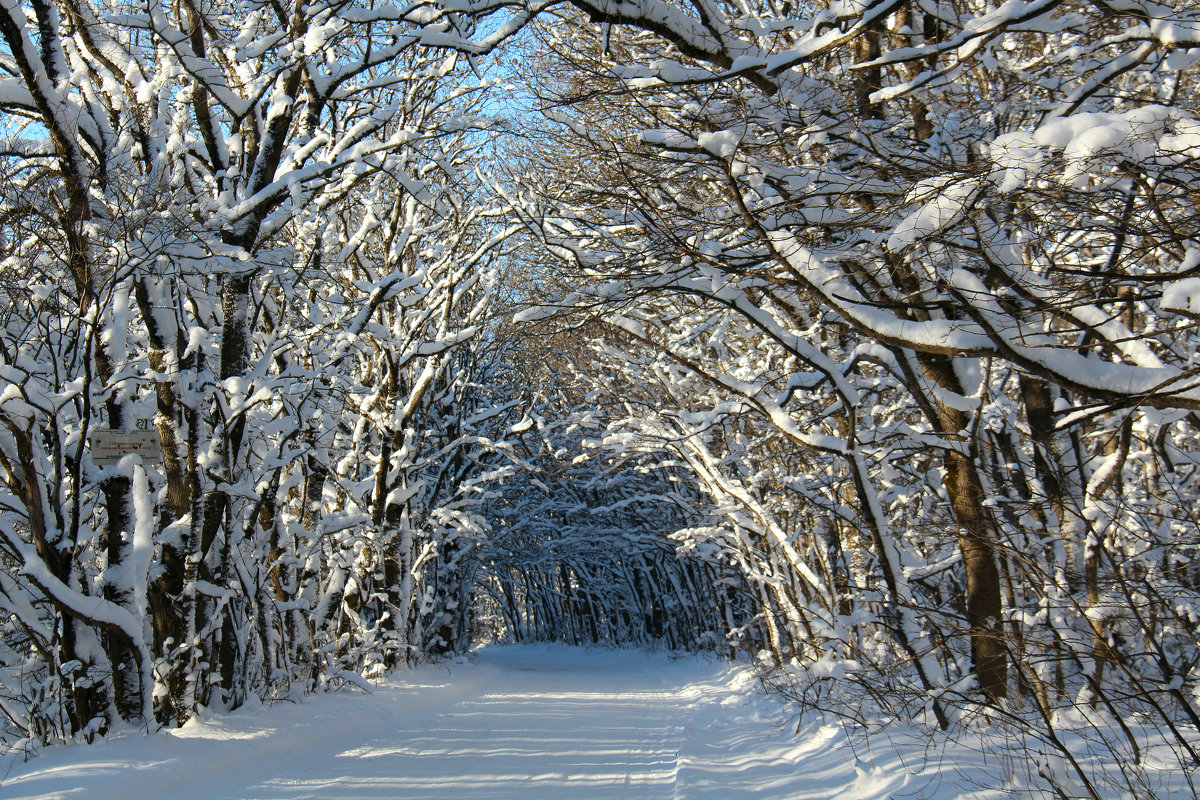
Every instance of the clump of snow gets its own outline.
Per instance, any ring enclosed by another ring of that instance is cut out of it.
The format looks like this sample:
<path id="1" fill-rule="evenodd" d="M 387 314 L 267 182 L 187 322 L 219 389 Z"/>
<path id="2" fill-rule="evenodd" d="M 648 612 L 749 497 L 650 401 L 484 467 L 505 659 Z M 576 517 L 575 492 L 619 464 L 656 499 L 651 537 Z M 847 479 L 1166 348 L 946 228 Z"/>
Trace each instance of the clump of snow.
<path id="1" fill-rule="evenodd" d="M 1101 155 L 1141 162 L 1154 156 L 1167 146 L 1176 150 L 1200 146 L 1200 136 L 1187 130 L 1187 120 L 1178 121 L 1185 132 L 1167 138 L 1167 123 L 1178 116 L 1178 112 L 1161 105 L 1147 105 L 1122 113 L 1094 112 L 1049 119 L 1031 131 L 1017 131 L 999 136 L 990 144 L 990 153 L 997 170 L 994 176 L 1001 192 L 1016 191 L 1045 166 L 1052 152 L 1061 153 L 1065 166 L 1062 179 L 1070 185 L 1087 180 L 1087 162 Z"/>
<path id="2" fill-rule="evenodd" d="M 1161 304 L 1163 309 L 1193 317 L 1200 318 L 1200 278 L 1185 278 L 1164 285 Z M 1183 273 L 1190 272 L 1200 265 L 1200 249 L 1190 247 L 1178 270 Z"/>
<path id="3" fill-rule="evenodd" d="M 721 158 L 726 158 L 734 154 L 742 138 L 738 132 L 728 130 L 713 132 L 704 132 L 697 135 L 697 143 L 703 149 Z"/>
<path id="4" fill-rule="evenodd" d="M 1165 310 L 1172 311 L 1193 317 L 1200 317 L 1200 278 L 1190 278 L 1169 284 L 1163 291 L 1162 305 Z"/>
<path id="5" fill-rule="evenodd" d="M 954 176 L 940 176 L 936 178 L 920 181 L 909 193 L 908 202 L 924 202 L 919 209 L 906 217 L 894 230 L 888 241 L 889 250 L 898 250 L 935 233 L 953 224 L 962 218 L 978 188 L 978 182 L 974 180 L 962 180 Z"/>

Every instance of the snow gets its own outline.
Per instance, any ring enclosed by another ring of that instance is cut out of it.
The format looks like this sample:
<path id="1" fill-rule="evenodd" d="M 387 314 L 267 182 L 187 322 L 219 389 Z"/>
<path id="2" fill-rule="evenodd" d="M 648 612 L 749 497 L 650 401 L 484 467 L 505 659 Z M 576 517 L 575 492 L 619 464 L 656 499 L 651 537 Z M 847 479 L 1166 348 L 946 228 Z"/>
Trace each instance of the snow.
<path id="1" fill-rule="evenodd" d="M 1197 141 L 1193 123 L 1187 119 L 1178 121 L 1180 135 L 1164 136 L 1166 125 L 1178 112 L 1165 106 L 1149 105 L 1121 113 L 1102 112 L 1074 114 L 1068 117 L 1052 117 L 1032 131 L 1017 131 L 1000 135 L 988 146 L 998 169 L 995 177 L 1001 192 L 1014 192 L 1042 168 L 1051 150 L 1061 151 L 1068 165 L 1063 177 L 1067 182 L 1085 180 L 1089 161 L 1102 153 L 1112 158 L 1125 157 L 1137 162 L 1143 161 L 1161 151 L 1164 156 L 1191 152 Z"/>
<path id="2" fill-rule="evenodd" d="M 1152 19 L 1147 22 L 1156 40 L 1165 45 L 1190 47 L 1200 44 L 1200 23 L 1195 20 L 1166 19 L 1162 18 Z"/>
<path id="3" fill-rule="evenodd" d="M 873 800 L 895 797 L 954 798 L 969 761 L 951 762 L 944 775 L 935 773 L 918 751 L 903 757 L 885 746 L 873 750 L 851 742 L 841 728 L 808 721 L 796 731 L 780 705 L 760 694 L 751 669 L 696 657 L 543 645 L 486 647 L 469 658 L 395 674 L 368 694 L 355 689 L 291 702 L 249 707 L 228 715 L 203 714 L 180 729 L 153 734 L 131 732 L 95 745 L 56 748 L 30 761 L 0 765 L 0 793 L 11 800 L 45 798 L 217 800 L 221 798 L 377 800 L 431 800 L 454 797 L 539 799 L 732 800 L 739 798 Z"/>
<path id="4" fill-rule="evenodd" d="M 1162 306 L 1165 310 L 1173 311 L 1193 317 L 1200 316 L 1200 278 L 1187 278 L 1168 285 L 1163 289 Z"/>
<path id="5" fill-rule="evenodd" d="M 726 158 L 732 156 L 740 142 L 741 136 L 739 132 L 728 130 L 708 133 L 704 132 L 697 134 L 697 142 L 700 147 L 720 158 Z"/>
<path id="6" fill-rule="evenodd" d="M 1162 306 L 1164 310 L 1171 311 L 1195 317 L 1200 315 L 1200 278 L 1186 278 L 1163 285 Z M 1189 248 L 1178 269 L 1180 273 L 1190 273 L 1200 265 L 1200 248 Z"/>
<path id="7" fill-rule="evenodd" d="M 909 202 L 924 202 L 921 208 L 904 219 L 894 230 L 888 241 L 888 249 L 899 250 L 936 233 L 960 219 L 978 188 L 977 181 L 958 181 L 955 176 L 940 176 L 937 178 L 919 182 L 909 194 Z"/>

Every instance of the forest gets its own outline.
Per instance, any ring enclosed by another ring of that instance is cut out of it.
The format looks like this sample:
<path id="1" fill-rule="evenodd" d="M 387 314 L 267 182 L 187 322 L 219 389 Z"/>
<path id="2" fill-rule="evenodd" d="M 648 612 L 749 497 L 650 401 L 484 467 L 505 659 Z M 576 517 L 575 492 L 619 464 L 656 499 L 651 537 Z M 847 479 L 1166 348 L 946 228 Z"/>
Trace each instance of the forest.
<path id="1" fill-rule="evenodd" d="M 998 725 L 1022 740 L 1047 786 L 1082 785 L 1085 797 L 1148 796 L 1143 768 L 1164 761 L 1191 776 L 1200 766 L 1200 85 L 1200 7 L 1140 0 L 205 0 L 0 0 L 0 751 L 93 739 L 123 727 L 177 727 L 198 711 L 350 685 L 492 640 L 654 646 L 755 659 L 768 685 L 797 705 L 866 725 L 913 720 L 938 737 Z M 1065 730 L 1112 755 L 1116 789 L 1078 760 Z"/>

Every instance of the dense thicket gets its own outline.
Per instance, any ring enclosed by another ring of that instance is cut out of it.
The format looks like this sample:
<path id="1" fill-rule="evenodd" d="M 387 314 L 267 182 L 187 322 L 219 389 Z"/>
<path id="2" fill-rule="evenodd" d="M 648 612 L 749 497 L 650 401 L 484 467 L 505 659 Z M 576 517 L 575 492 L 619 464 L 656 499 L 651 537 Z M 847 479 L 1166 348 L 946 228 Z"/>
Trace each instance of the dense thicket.
<path id="1" fill-rule="evenodd" d="M 712 650 L 726 654 L 739 647 L 755 652 L 764 643 L 755 641 L 757 605 L 753 587 L 721 552 L 693 552 L 679 546 L 689 527 L 704 520 L 705 500 L 686 471 L 668 454 L 655 449 L 612 448 L 602 441 L 609 421 L 629 409 L 629 400 L 593 391 L 579 398 L 579 409 L 572 411 L 563 396 L 531 405 L 528 418 L 514 426 L 511 444 L 523 467 L 493 490 L 485 515 L 490 524 L 485 544 L 481 545 L 476 619 L 492 621 L 490 634 L 516 641 L 556 641 L 579 645 L 651 646 L 680 650 Z M 559 379 L 581 378 L 572 366 L 560 364 Z"/>
<path id="2" fill-rule="evenodd" d="M 491 123 L 479 112 L 483 84 L 449 42 L 474 31 L 474 18 L 431 9 L 272 3 L 99 4 L 34 0 L 0 9 L 0 68 L 3 310 L 0 314 L 0 700 L 6 740 L 44 741 L 103 732 L 115 723 L 183 722 L 197 706 L 236 706 L 248 696 L 360 679 L 415 657 L 460 646 L 465 636 L 463 558 L 482 529 L 477 486 L 493 469 L 507 410 L 493 410 L 492 359 L 480 345 L 495 288 L 496 261 L 513 227 L 479 175 Z M 101 459 L 104 431 L 140 430 L 154 442 L 147 455 Z"/>

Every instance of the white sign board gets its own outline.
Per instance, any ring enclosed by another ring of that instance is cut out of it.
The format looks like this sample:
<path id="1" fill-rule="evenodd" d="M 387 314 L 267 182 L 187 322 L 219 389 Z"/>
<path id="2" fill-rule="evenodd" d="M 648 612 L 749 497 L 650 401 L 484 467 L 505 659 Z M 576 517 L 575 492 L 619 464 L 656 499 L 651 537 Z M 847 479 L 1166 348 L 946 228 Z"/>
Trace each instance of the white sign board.
<path id="1" fill-rule="evenodd" d="M 138 454 L 144 462 L 160 463 L 162 459 L 159 436 L 157 430 L 152 428 L 141 430 L 116 430 L 106 429 L 92 430 L 89 435 L 92 460 L 96 465 L 105 466 L 115 464 L 126 454 Z"/>

